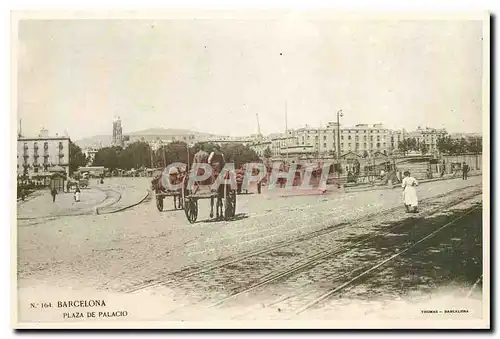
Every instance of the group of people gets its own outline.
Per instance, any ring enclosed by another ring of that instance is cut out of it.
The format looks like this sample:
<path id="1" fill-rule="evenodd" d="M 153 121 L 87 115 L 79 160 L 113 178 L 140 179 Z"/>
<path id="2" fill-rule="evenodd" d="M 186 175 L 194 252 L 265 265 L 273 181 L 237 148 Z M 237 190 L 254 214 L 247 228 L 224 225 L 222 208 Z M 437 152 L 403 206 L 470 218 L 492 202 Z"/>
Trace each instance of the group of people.
<path id="1" fill-rule="evenodd" d="M 80 202 L 80 198 L 81 192 L 80 188 L 77 184 L 75 187 L 74 195 L 73 195 L 75 203 L 76 202 Z M 50 187 L 50 191 L 52 198 L 53 203 L 55 203 L 56 196 L 58 193 L 58 191 L 55 186 Z M 68 188 L 67 192 L 69 193 L 70 189 Z"/>
<path id="2" fill-rule="evenodd" d="M 244 165 L 241 165 L 236 171 L 237 194 L 241 194 L 243 190 L 244 179 L 246 174 L 246 170 Z M 265 176 L 264 178 L 258 180 L 257 183 L 257 190 L 258 194 L 261 194 L 261 189 L 264 179 L 265 181 Z M 255 168 L 252 171 L 252 176 L 258 176 L 259 174 L 259 170 Z M 248 193 L 248 189 L 245 189 L 246 193 Z"/>

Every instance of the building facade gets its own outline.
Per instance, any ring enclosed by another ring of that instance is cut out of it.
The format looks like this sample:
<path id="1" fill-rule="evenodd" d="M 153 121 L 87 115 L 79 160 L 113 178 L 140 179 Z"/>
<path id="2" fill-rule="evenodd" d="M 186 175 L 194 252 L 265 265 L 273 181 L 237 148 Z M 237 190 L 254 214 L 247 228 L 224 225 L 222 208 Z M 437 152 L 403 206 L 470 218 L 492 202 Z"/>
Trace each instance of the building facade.
<path id="1" fill-rule="evenodd" d="M 70 138 L 66 136 L 62 137 L 50 137 L 47 130 L 42 130 L 38 137 L 33 138 L 25 137 L 18 137 L 17 144 L 17 174 L 31 176 L 38 173 L 48 172 L 53 167 L 58 166 L 64 168 L 68 176 L 69 174 L 69 144 Z"/>
<path id="2" fill-rule="evenodd" d="M 271 137 L 271 149 L 274 156 L 280 156 L 286 153 L 286 148 L 293 149 L 293 153 L 300 155 L 300 151 L 302 146 L 304 156 L 308 156 L 313 155 L 322 157 L 336 155 L 340 145 L 340 155 L 352 152 L 362 155 L 368 156 L 376 152 L 389 152 L 394 148 L 392 138 L 392 131 L 386 128 L 381 124 L 367 125 L 369 124 L 361 124 L 351 127 L 346 127 L 340 126 L 340 134 L 337 124 L 332 122 L 328 124 L 326 128 L 315 128 L 307 126 L 306 127 L 288 131 L 288 139 L 283 134 Z"/>
<path id="3" fill-rule="evenodd" d="M 390 154 L 399 149 L 399 143 L 408 138 L 415 137 L 419 143 L 426 143 L 429 153 L 435 152 L 437 148 L 437 140 L 447 134 L 446 130 L 427 128 L 423 129 L 419 127 L 416 131 L 408 133 L 404 130 L 392 130 L 387 128 L 382 124 L 358 124 L 354 126 L 338 126 L 336 122 L 329 122 L 325 128 L 306 127 L 288 131 L 288 139 L 284 133 L 269 136 L 262 141 L 252 143 L 251 147 L 256 150 L 262 148 L 261 143 L 270 141 L 270 146 L 273 156 L 278 157 L 284 156 L 288 147 L 288 154 L 293 153 L 299 157 L 308 157 L 312 156 L 325 157 L 337 155 L 340 148 L 340 156 L 351 152 L 364 157 L 372 156 L 377 153 Z"/>
<path id="4" fill-rule="evenodd" d="M 419 146 L 423 144 L 427 146 L 428 153 L 434 153 L 438 152 L 437 143 L 439 139 L 444 137 L 447 135 L 447 131 L 444 129 L 438 129 L 426 127 L 421 129 L 420 125 L 416 130 L 408 133 L 404 138 L 415 138 Z"/>

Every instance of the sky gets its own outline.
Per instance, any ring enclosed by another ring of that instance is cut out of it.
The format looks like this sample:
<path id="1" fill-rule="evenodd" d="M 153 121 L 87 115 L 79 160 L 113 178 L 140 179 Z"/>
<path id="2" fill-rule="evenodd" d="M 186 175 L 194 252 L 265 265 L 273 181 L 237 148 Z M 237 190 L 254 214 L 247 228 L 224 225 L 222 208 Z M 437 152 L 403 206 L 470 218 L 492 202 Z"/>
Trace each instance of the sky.
<path id="1" fill-rule="evenodd" d="M 18 96 L 17 109 L 24 135 L 35 136 L 42 127 L 48 128 L 50 134 L 67 132 L 73 140 L 104 134 L 112 134 L 112 121 L 116 116 L 122 119 L 123 133 L 158 127 L 184 129 L 216 134 L 239 136 L 257 133 L 257 113 L 262 134 L 283 132 L 285 128 L 285 109 L 289 128 L 324 126 L 330 121 L 335 121 L 337 110 L 342 109 L 341 125 L 351 126 L 360 123 L 382 123 L 389 128 L 413 130 L 418 126 L 445 128 L 450 132 L 482 132 L 482 22 L 467 20 L 344 20 L 293 13 L 278 16 L 180 19 L 110 20 L 24 20 L 19 23 L 17 52 Z"/>

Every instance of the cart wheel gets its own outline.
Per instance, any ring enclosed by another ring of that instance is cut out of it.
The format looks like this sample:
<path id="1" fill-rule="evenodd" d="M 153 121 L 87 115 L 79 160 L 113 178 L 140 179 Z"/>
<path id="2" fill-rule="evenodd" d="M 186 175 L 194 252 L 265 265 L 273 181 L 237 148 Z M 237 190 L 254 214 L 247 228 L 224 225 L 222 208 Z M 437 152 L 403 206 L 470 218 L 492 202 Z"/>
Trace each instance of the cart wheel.
<path id="1" fill-rule="evenodd" d="M 190 223 L 195 223 L 197 219 L 198 211 L 198 207 L 197 200 L 195 199 L 187 199 L 184 203 L 184 210 L 187 218 Z"/>
<path id="2" fill-rule="evenodd" d="M 157 197 L 156 200 L 156 204 L 157 208 L 161 213 L 163 210 L 163 197 Z"/>
<path id="3" fill-rule="evenodd" d="M 230 190 L 226 195 L 225 200 L 224 219 L 227 220 L 231 219 L 235 216 L 236 204 L 236 193 L 234 190 Z"/>

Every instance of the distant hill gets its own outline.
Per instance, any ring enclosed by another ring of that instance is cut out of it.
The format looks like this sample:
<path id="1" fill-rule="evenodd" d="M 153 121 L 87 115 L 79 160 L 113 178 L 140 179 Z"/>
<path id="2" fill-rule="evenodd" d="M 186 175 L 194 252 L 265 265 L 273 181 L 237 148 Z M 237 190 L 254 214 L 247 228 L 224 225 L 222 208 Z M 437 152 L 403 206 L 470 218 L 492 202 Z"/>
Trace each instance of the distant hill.
<path id="1" fill-rule="evenodd" d="M 74 141 L 74 143 L 83 149 L 85 148 L 96 147 L 100 147 L 102 144 L 102 147 L 110 146 L 112 142 L 112 136 L 110 135 L 98 135 L 94 136 Z"/>
<path id="2" fill-rule="evenodd" d="M 125 133 L 125 135 L 137 136 L 138 135 L 161 135 L 165 136 L 172 135 L 206 135 L 206 133 L 202 133 L 189 130 L 181 129 L 177 129 L 155 128 L 150 128 L 148 129 L 142 130 L 129 133 Z"/>
<path id="3" fill-rule="evenodd" d="M 189 130 L 183 129 L 150 128 L 148 129 L 142 130 L 128 133 L 124 133 L 124 136 L 131 136 L 136 137 L 141 136 L 145 136 L 147 140 L 152 140 L 157 137 L 162 138 L 168 138 L 169 136 L 190 135 L 210 137 L 216 135 L 205 133 L 197 132 Z M 112 135 L 97 135 L 94 136 L 75 141 L 75 142 L 80 148 L 101 147 L 111 146 L 112 140 Z"/>

